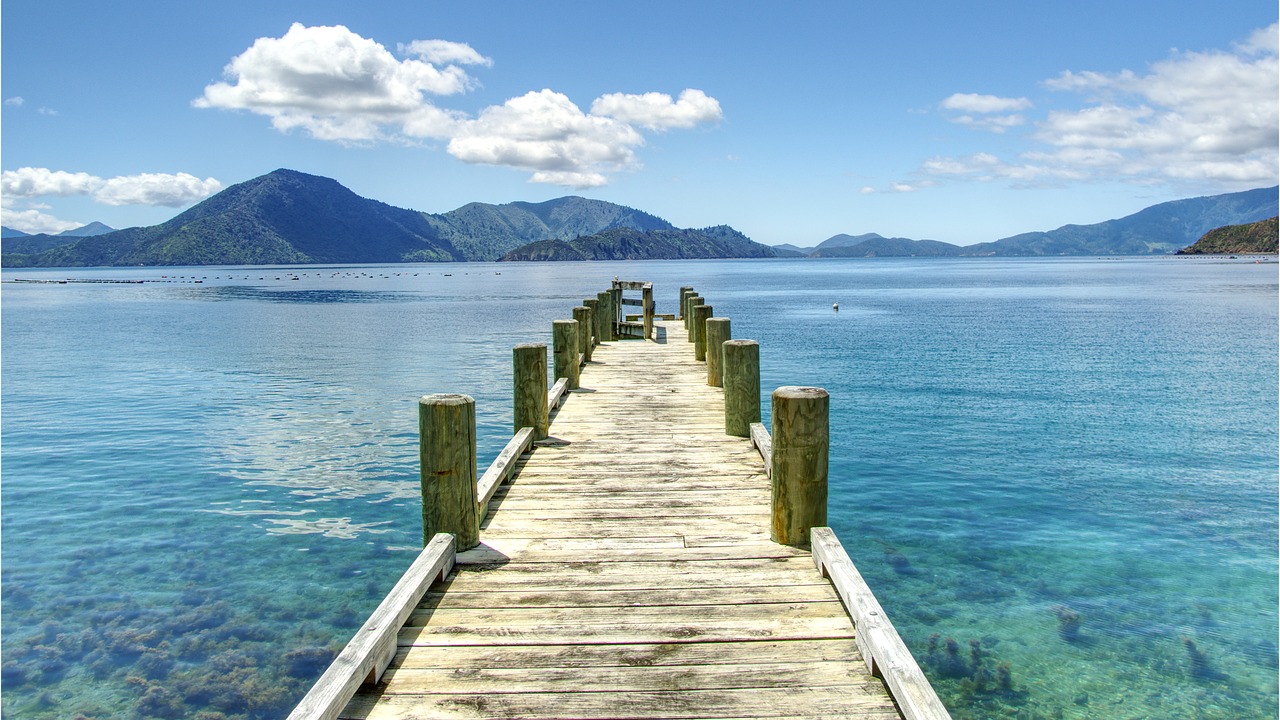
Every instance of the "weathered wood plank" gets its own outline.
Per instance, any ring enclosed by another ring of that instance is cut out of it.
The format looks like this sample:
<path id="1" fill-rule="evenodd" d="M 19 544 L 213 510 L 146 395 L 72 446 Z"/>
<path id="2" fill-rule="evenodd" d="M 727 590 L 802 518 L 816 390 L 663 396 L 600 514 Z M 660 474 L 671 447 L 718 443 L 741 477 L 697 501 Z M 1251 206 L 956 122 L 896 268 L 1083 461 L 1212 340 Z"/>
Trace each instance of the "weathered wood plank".
<path id="1" fill-rule="evenodd" d="M 887 616 L 849 557 L 833 531 L 826 527 L 814 527 L 811 532 L 814 563 L 823 574 L 829 577 L 853 619 L 858 631 L 858 641 L 869 670 L 883 678 L 899 705 L 906 720 L 950 720 L 950 716 Z"/>
<path id="2" fill-rule="evenodd" d="M 793 688 L 603 693 L 583 692 L 507 694 L 385 695 L 375 707 L 370 699 L 361 698 L 350 706 L 343 717 L 354 720 L 415 717 L 448 719 L 501 718 L 619 718 L 619 708 L 625 708 L 625 718 L 670 718 L 765 717 L 795 715 L 797 708 L 804 708 L 807 717 L 889 719 L 899 717 L 890 700 L 871 683 L 820 688 Z"/>
<path id="3" fill-rule="evenodd" d="M 290 715 L 290 720 L 330 720 L 337 717 L 363 683 L 376 683 L 394 657 L 398 633 L 432 582 L 450 571 L 454 554 L 454 536 L 446 534 L 436 534 L 369 618 Z"/>
<path id="4" fill-rule="evenodd" d="M 507 667 L 537 668 L 542 667 L 579 668 L 681 665 L 747 664 L 785 662 L 839 661 L 857 665 L 862 659 L 855 641 L 847 637 L 801 641 L 752 640 L 717 643 L 682 642 L 678 643 L 592 645 L 414 646 L 399 648 L 395 663 L 399 667 L 444 667 L 462 670 L 478 668 Z"/>
<path id="5" fill-rule="evenodd" d="M 489 502 L 500 485 L 508 478 L 515 466 L 515 461 L 532 446 L 534 427 L 522 427 L 512 438 L 477 482 L 477 495 L 478 515 L 482 520 L 486 513 Z"/>
<path id="6" fill-rule="evenodd" d="M 553 607 L 568 608 L 591 607 L 661 607 L 678 609 L 686 605 L 781 604 L 804 602 L 839 602 L 829 583 L 820 583 L 785 586 L 668 588 L 575 590 L 556 589 L 552 590 L 468 592 L 461 590 L 427 592 L 419 604 L 420 609 L 443 608 L 449 609 Z"/>

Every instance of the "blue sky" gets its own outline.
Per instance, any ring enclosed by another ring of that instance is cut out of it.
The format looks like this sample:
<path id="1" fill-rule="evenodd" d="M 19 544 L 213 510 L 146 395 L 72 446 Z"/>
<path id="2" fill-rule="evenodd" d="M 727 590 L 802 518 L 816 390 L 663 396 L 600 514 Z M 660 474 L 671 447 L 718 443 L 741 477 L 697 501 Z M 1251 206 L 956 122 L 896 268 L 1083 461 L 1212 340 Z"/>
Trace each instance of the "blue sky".
<path id="1" fill-rule="evenodd" d="M 334 178 L 360 195 L 418 210 L 441 213 L 470 202 L 540 201 L 574 193 L 640 208 L 687 228 L 728 223 L 761 243 L 811 245 L 839 233 L 929 238 L 965 245 L 1029 231 L 1120 217 L 1157 202 L 1277 184 L 1277 9 L 1274 1 L 986 2 L 468 2 L 133 2 L 120 4 L 59 0 L 7 0 L 0 11 L 0 158 L 4 225 L 30 231 L 57 231 L 96 220 L 118 227 L 160 223 L 215 191 L 282 167 Z"/>

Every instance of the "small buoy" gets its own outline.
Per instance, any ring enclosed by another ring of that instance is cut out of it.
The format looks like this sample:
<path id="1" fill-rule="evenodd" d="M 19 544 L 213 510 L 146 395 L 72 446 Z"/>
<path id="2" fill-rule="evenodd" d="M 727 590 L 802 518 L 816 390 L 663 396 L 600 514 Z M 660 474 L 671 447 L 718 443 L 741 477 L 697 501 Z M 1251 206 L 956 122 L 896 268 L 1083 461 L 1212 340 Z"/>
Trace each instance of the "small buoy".
<path id="1" fill-rule="evenodd" d="M 839 312 L 839 304 L 837 303 L 833 303 L 833 311 Z"/>

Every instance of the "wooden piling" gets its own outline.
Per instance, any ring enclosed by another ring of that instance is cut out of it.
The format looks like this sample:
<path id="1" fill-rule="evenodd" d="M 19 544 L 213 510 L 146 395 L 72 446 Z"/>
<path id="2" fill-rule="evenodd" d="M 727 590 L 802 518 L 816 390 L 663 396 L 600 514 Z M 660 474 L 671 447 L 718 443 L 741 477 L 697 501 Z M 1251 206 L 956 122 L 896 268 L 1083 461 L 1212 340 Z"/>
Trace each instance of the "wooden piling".
<path id="1" fill-rule="evenodd" d="M 651 284 L 646 284 L 642 289 L 643 330 L 645 340 L 650 339 L 653 334 L 654 310 L 653 290 Z"/>
<path id="2" fill-rule="evenodd" d="M 559 379 L 564 377 L 567 381 L 567 389 L 572 390 L 579 389 L 579 355 L 577 345 L 579 332 L 577 320 L 554 320 L 553 328 L 554 378 Z"/>
<path id="3" fill-rule="evenodd" d="M 750 424 L 761 421 L 759 345 L 755 340 L 740 339 L 723 342 L 723 372 L 725 431 L 727 435 L 739 437 L 750 437 Z"/>
<path id="4" fill-rule="evenodd" d="M 676 307 L 676 311 L 679 315 L 679 319 L 683 319 L 685 302 L 687 295 L 692 294 L 693 290 L 693 286 L 680 286 L 679 301 Z"/>
<path id="5" fill-rule="evenodd" d="M 457 394 L 435 394 L 423 396 L 419 402 L 420 472 L 424 547 L 438 533 L 450 533 L 456 536 L 458 550 L 469 549 L 479 544 L 479 520 L 477 514 L 477 489 L 475 402 L 471 396 Z"/>
<path id="6" fill-rule="evenodd" d="M 547 397 L 547 347 L 545 343 L 527 343 L 515 346 L 513 350 L 513 403 L 514 425 L 513 432 L 517 432 L 523 427 L 532 427 L 534 441 L 548 438 L 549 424 Z"/>
<path id="7" fill-rule="evenodd" d="M 600 319 L 599 302 L 598 298 L 589 298 L 583 300 L 583 306 L 588 307 L 591 311 L 591 332 L 593 345 L 599 345 L 601 340 L 600 325 Z"/>
<path id="8" fill-rule="evenodd" d="M 685 319 L 685 324 L 687 332 L 687 338 L 688 342 L 695 342 L 695 333 L 693 321 L 693 308 L 705 304 L 705 299 L 696 295 L 688 297 L 686 308 Z"/>
<path id="9" fill-rule="evenodd" d="M 713 306 L 701 304 L 694 307 L 692 319 L 694 340 L 695 360 L 700 361 L 706 360 L 706 320 L 713 314 Z"/>
<path id="10" fill-rule="evenodd" d="M 823 388 L 784 386 L 772 392 L 772 539 L 778 543 L 798 547 L 809 547 L 811 528 L 827 526 L 827 502 L 829 435 L 829 394 Z"/>
<path id="11" fill-rule="evenodd" d="M 582 306 L 573 308 L 573 318 L 579 323 L 578 350 L 584 362 L 590 361 L 592 356 L 592 320 L 590 307 Z"/>
<path id="12" fill-rule="evenodd" d="M 731 338 L 730 318 L 724 317 L 713 317 L 707 319 L 705 323 L 705 354 L 707 365 L 707 385 L 714 387 L 723 387 L 722 377 L 723 359 L 722 344 Z"/>
<path id="13" fill-rule="evenodd" d="M 597 329 L 598 329 L 601 342 L 611 342 L 615 340 L 613 329 L 613 320 L 615 313 L 614 305 L 612 301 L 613 295 L 611 291 L 597 293 L 597 298 L 600 312 Z"/>

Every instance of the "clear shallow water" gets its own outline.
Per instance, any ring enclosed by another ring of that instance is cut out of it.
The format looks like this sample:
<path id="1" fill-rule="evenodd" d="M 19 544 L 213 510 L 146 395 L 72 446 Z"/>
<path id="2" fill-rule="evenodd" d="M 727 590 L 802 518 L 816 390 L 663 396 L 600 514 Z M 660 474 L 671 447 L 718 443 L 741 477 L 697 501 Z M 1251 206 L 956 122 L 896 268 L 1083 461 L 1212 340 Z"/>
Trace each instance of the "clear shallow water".
<path id="1" fill-rule="evenodd" d="M 12 717 L 280 717 L 288 711 L 407 565 L 419 543 L 415 398 L 428 392 L 465 392 L 477 397 L 481 462 L 496 456 L 510 430 L 510 347 L 549 338 L 550 322 L 618 276 L 654 281 L 660 312 L 670 310 L 680 285 L 693 284 L 733 323 L 733 335 L 762 341 L 762 385 L 819 384 L 832 392 L 832 524 L 957 718 L 1275 718 L 1277 699 L 1277 267 L 1188 260 L 969 260 L 731 261 L 497 265 L 4 271 L 4 278 L 157 279 L 144 285 L 3 285 L 2 307 L 3 710 Z"/>

